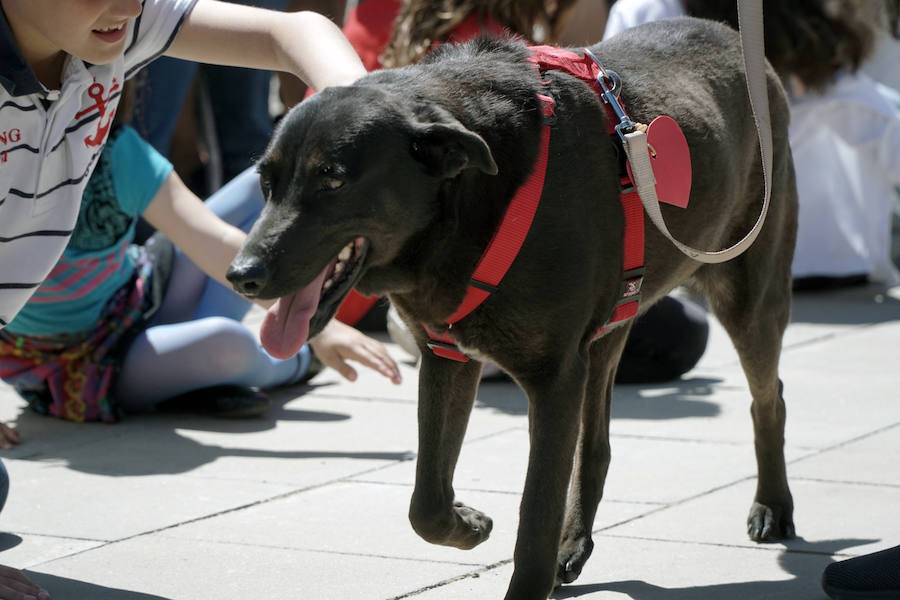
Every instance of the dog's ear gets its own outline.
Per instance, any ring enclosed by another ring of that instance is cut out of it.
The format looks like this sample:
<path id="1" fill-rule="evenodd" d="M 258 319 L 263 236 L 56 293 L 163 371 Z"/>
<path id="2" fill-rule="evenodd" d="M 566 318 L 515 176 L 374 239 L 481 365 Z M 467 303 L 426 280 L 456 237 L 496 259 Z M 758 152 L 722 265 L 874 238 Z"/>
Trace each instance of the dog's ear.
<path id="1" fill-rule="evenodd" d="M 412 141 L 411 152 L 414 158 L 427 166 L 433 174 L 446 178 L 453 178 L 467 168 L 476 168 L 490 175 L 497 175 L 498 169 L 489 147 L 481 136 L 467 129 L 458 123 L 446 123 L 436 122 L 422 125 L 415 130 Z"/>

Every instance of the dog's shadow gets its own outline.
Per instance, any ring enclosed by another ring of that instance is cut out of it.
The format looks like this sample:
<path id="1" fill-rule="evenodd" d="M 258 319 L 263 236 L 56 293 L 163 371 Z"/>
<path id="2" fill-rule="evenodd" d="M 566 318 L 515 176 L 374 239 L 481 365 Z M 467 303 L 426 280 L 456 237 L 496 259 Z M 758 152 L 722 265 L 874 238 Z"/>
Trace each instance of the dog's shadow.
<path id="1" fill-rule="evenodd" d="M 665 420 L 695 417 L 716 417 L 720 412 L 720 406 L 714 402 L 705 400 L 697 397 L 712 397 L 716 392 L 716 385 L 724 381 L 718 378 L 689 376 L 684 378 L 660 384 L 619 384 L 614 387 L 612 406 L 612 418 Z M 524 392 L 513 382 L 482 382 L 478 391 L 476 406 L 512 415 L 527 415 L 528 403 Z"/>
<path id="2" fill-rule="evenodd" d="M 723 600 L 765 598 L 788 598 L 792 600 L 817 600 L 826 598 L 819 585 L 822 570 L 833 561 L 832 555 L 848 548 L 878 541 L 866 539 L 839 539 L 810 543 L 799 537 L 784 544 L 784 549 L 778 555 L 777 560 L 782 570 L 794 577 L 787 579 L 759 581 L 752 580 L 719 584 L 679 587 L 667 587 L 640 580 L 626 580 L 592 584 L 588 583 L 566 585 L 556 589 L 549 597 L 554 600 L 586 597 L 603 592 L 617 592 L 635 600 L 661 600 L 684 599 Z"/>

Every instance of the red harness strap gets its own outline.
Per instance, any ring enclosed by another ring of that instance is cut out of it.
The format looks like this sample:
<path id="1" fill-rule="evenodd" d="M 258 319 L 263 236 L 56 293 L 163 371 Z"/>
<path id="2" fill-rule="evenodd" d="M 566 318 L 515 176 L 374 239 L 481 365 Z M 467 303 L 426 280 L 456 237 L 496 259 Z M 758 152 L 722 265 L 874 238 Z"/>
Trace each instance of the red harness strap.
<path id="1" fill-rule="evenodd" d="M 457 348 L 451 333 L 452 325 L 468 315 L 495 291 L 507 271 L 514 261 L 527 235 L 540 201 L 547 167 L 550 136 L 550 125 L 543 125 L 539 153 L 531 173 L 511 201 L 498 228 L 476 266 L 462 303 L 447 320 L 447 329 L 442 332 L 434 332 L 425 327 L 429 338 L 428 346 L 438 356 L 464 362 L 470 359 Z M 599 337 L 614 325 L 632 318 L 638 313 L 644 258 L 644 216 L 641 201 L 627 173 L 621 180 L 622 191 L 620 196 L 625 218 L 624 234 L 623 283 L 619 300 L 611 316 L 594 336 Z M 599 70 L 591 60 L 566 50 L 548 46 L 531 47 L 532 54 L 528 60 L 541 72 L 549 70 L 563 70 L 587 82 L 599 94 L 601 89 L 597 81 Z M 539 94 L 545 118 L 553 115 L 555 103 L 552 98 Z M 608 132 L 613 135 L 618 118 L 610 106 L 605 104 L 607 112 Z"/>
<path id="2" fill-rule="evenodd" d="M 550 126 L 546 124 L 542 128 L 539 152 L 531 173 L 524 183 L 520 186 L 510 203 L 499 226 L 475 268 L 462 303 L 447 320 L 448 329 L 441 333 L 436 333 L 425 327 L 430 339 L 428 345 L 437 356 L 464 362 L 469 360 L 457 347 L 450 333 L 451 326 L 472 312 L 496 289 L 515 259 L 529 231 L 542 194 L 547 165 L 550 136 Z M 555 103 L 550 96 L 538 95 L 544 116 L 553 116 Z"/>

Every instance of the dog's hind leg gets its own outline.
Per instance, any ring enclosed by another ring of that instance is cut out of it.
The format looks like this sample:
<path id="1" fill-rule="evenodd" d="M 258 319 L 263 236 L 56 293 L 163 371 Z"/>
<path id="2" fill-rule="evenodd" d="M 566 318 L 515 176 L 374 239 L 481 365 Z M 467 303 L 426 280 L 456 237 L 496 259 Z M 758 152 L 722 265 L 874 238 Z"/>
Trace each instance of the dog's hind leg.
<path id="1" fill-rule="evenodd" d="M 592 344 L 590 351 L 590 363 L 587 386 L 581 412 L 581 427 L 575 453 L 575 461 L 567 504 L 565 521 L 557 559 L 557 583 L 571 583 L 579 576 L 593 549 L 592 532 L 593 523 L 602 494 L 611 458 L 609 430 L 612 392 L 616 369 L 625 344 L 630 326 L 620 326 Z"/>
<path id="2" fill-rule="evenodd" d="M 514 572 L 505 600 L 545 600 L 555 585 L 556 563 L 565 512 L 566 493 L 572 472 L 573 459 L 578 433 L 578 424 L 587 374 L 587 357 L 582 354 L 573 355 L 563 360 L 550 360 L 545 356 L 542 360 L 553 367 L 534 372 L 518 379 L 529 397 L 530 452 L 525 484 L 520 507 L 520 516 L 514 556 Z"/>
<path id="3" fill-rule="evenodd" d="M 752 397 L 751 409 L 758 474 L 756 494 L 747 520 L 748 534 L 753 541 L 771 541 L 794 537 L 793 503 L 787 480 L 784 450 L 785 405 L 782 395 L 783 386 L 777 373 L 783 335 L 789 319 L 791 291 L 789 269 L 790 247 L 781 247 L 771 239 L 757 242 L 745 255 L 727 264 L 711 267 L 722 271 L 727 281 L 725 293 L 710 295 L 710 306 L 730 336 L 739 355 Z M 770 259 L 774 256 L 788 257 L 786 263 Z"/>
<path id="4" fill-rule="evenodd" d="M 470 549 L 487 539 L 492 528 L 492 520 L 482 513 L 455 500 L 452 479 L 477 389 L 481 367 L 480 363 L 473 361 L 462 363 L 425 353 L 422 358 L 419 386 L 418 421 L 419 449 L 417 461 L 415 486 L 409 512 L 409 519 L 415 531 L 424 539 L 432 543 Z"/>

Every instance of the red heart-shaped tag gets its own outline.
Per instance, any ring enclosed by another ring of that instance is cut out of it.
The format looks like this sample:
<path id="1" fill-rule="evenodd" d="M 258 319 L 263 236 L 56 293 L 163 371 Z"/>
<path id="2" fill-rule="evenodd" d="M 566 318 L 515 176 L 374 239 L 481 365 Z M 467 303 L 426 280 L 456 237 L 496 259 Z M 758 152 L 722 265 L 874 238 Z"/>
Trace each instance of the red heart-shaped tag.
<path id="1" fill-rule="evenodd" d="M 655 118 L 650 124 L 646 133 L 653 173 L 656 180 L 656 192 L 659 202 L 686 208 L 689 202 L 692 174 L 689 148 L 683 133 L 675 120 L 664 115 Z M 629 164 L 628 173 L 633 178 Z"/>

